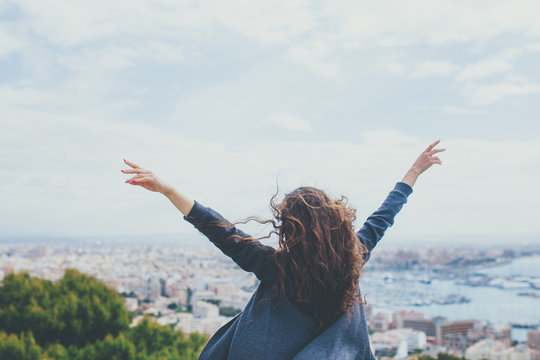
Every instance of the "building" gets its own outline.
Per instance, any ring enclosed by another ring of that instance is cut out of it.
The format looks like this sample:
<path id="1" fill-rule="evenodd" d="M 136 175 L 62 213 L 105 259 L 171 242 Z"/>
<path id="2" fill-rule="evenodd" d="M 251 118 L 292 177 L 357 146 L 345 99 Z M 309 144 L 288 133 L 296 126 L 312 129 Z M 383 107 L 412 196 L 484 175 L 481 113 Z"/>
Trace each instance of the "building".
<path id="1" fill-rule="evenodd" d="M 468 347 L 465 352 L 465 358 L 469 360 L 482 360 L 484 359 L 489 360 L 494 359 L 499 356 L 499 360 L 501 352 L 507 349 L 507 346 L 502 342 L 490 339 L 485 339 Z"/>
<path id="2" fill-rule="evenodd" d="M 215 293 L 213 291 L 205 290 L 197 290 L 192 294 L 191 299 L 191 303 L 193 304 L 201 300 L 217 300 L 216 297 Z"/>
<path id="3" fill-rule="evenodd" d="M 475 327 L 478 322 L 475 320 L 462 320 L 460 321 L 456 321 L 443 323 L 437 326 L 437 340 L 445 345 L 457 348 L 464 348 L 468 345 L 468 341 L 467 336 L 469 331 Z"/>
<path id="4" fill-rule="evenodd" d="M 532 360 L 533 358 L 531 355 L 532 350 L 529 350 L 525 344 L 521 344 L 515 347 L 508 347 L 504 342 L 491 339 L 485 339 L 469 346 L 465 352 L 466 359 L 471 360 Z"/>
<path id="5" fill-rule="evenodd" d="M 370 329 L 376 332 L 384 332 L 388 330 L 388 325 L 389 321 L 387 315 L 383 313 L 378 313 L 373 316 L 372 317 L 370 321 Z"/>
<path id="6" fill-rule="evenodd" d="M 148 300 L 153 301 L 158 298 L 161 294 L 161 283 L 159 278 L 155 277 L 149 277 L 146 282 L 146 285 L 144 291 L 144 295 Z"/>
<path id="7" fill-rule="evenodd" d="M 219 307 L 213 304 L 203 301 L 198 301 L 193 304 L 193 316 L 197 318 L 200 318 L 215 317 L 219 316 Z"/>
<path id="8" fill-rule="evenodd" d="M 193 318 L 191 321 L 191 327 L 190 332 L 197 332 L 211 336 L 230 320 L 231 318 L 220 316 L 216 317 L 202 318 Z"/>
<path id="9" fill-rule="evenodd" d="M 511 335 L 511 327 L 507 325 L 503 325 L 501 324 L 499 325 L 495 325 L 489 328 L 488 331 L 488 337 L 493 339 L 494 340 L 503 342 L 506 346 L 511 346 L 512 342 Z"/>
<path id="10" fill-rule="evenodd" d="M 197 332 L 211 336 L 221 327 L 228 322 L 231 318 L 220 316 L 216 316 L 204 318 L 197 318 L 192 315 L 194 314 L 186 313 L 176 313 L 155 320 L 162 325 L 173 325 L 175 331 L 180 329 L 183 333 L 188 334 L 193 332 Z"/>
<path id="11" fill-rule="evenodd" d="M 178 313 L 177 316 L 177 322 L 174 328 L 176 330 L 181 330 L 186 334 L 192 333 L 191 328 L 191 324 L 193 317 L 194 319 L 193 314 L 187 313 Z"/>
<path id="12" fill-rule="evenodd" d="M 411 318 L 404 318 L 403 321 L 403 328 L 407 328 L 416 330 L 424 332 L 428 336 L 435 337 L 437 334 L 435 322 L 431 319 Z"/>
<path id="13" fill-rule="evenodd" d="M 124 303 L 127 310 L 131 312 L 135 312 L 137 310 L 138 306 L 138 299 L 136 298 L 124 298 Z"/>
<path id="14" fill-rule="evenodd" d="M 364 304 L 363 307 L 365 315 L 366 320 L 369 322 L 371 318 L 372 314 L 372 305 L 370 304 Z"/>
<path id="15" fill-rule="evenodd" d="M 181 283 L 173 283 L 171 284 L 167 283 L 166 286 L 166 292 L 168 296 L 169 296 L 171 300 L 184 307 L 188 305 L 188 290 L 186 285 Z"/>
<path id="16" fill-rule="evenodd" d="M 396 359 L 405 359 L 408 353 L 407 348 L 407 341 L 401 336 L 399 334 L 392 331 L 387 331 L 385 332 L 377 332 L 373 334 L 370 338 L 371 348 L 374 353 L 375 357 L 386 356 L 392 356 Z"/>
<path id="17" fill-rule="evenodd" d="M 403 323 L 405 319 L 423 319 L 423 315 L 422 313 L 406 311 L 402 311 L 400 312 L 396 312 L 392 314 L 392 327 L 395 328 L 402 328 L 406 327 L 403 324 Z"/>
<path id="18" fill-rule="evenodd" d="M 233 297 L 238 293 L 240 289 L 237 286 L 230 283 L 215 283 L 208 286 L 208 290 L 214 292 L 215 295 L 217 299 L 229 299 Z"/>
<path id="19" fill-rule="evenodd" d="M 537 329 L 529 331 L 527 336 L 528 338 L 528 345 L 531 349 L 540 350 L 540 329 Z"/>
<path id="20" fill-rule="evenodd" d="M 426 348 L 427 344 L 427 339 L 426 334 L 422 331 L 418 331 L 413 329 L 405 328 L 400 329 L 395 329 L 388 331 L 396 335 L 407 342 L 407 352 L 410 353 L 418 349 L 422 350 Z"/>

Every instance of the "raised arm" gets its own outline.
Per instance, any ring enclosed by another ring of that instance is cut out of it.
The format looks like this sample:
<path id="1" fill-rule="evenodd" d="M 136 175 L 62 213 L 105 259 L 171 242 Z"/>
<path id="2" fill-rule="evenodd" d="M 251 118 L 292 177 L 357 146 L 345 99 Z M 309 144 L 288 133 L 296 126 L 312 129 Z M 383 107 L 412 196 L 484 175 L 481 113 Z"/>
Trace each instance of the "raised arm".
<path id="1" fill-rule="evenodd" d="M 190 213 L 183 218 L 191 223 L 212 242 L 226 255 L 230 257 L 244 270 L 255 274 L 259 280 L 263 281 L 272 280 L 275 275 L 275 267 L 273 264 L 272 255 L 276 249 L 269 246 L 265 246 L 258 241 L 252 239 L 249 235 L 238 229 L 217 212 L 210 208 L 205 207 L 196 201 Z"/>
<path id="2" fill-rule="evenodd" d="M 393 225 L 395 217 L 407 201 L 407 197 L 412 193 L 412 187 L 403 182 L 398 182 L 377 211 L 368 217 L 362 227 L 357 233 L 359 239 L 365 246 L 368 253 L 364 255 L 365 261 L 369 259 L 372 250 L 383 236 L 386 230 Z"/>
<path id="3" fill-rule="evenodd" d="M 402 181 L 412 187 L 415 183 L 420 174 L 421 174 L 429 168 L 434 164 L 442 165 L 442 162 L 439 157 L 434 155 L 438 153 L 447 150 L 445 149 L 435 149 L 435 146 L 439 144 L 441 140 L 438 140 L 433 143 L 427 147 L 417 159 L 410 169 L 405 175 Z"/>
<path id="4" fill-rule="evenodd" d="M 401 182 L 398 182 L 378 210 L 373 213 L 366 221 L 363 226 L 357 233 L 359 239 L 366 247 L 368 252 L 364 257 L 367 262 L 373 249 L 383 236 L 386 230 L 393 225 L 395 217 L 407 201 L 408 196 L 413 192 L 412 188 L 418 177 L 422 173 L 434 164 L 442 164 L 441 160 L 434 154 L 444 151 L 446 149 L 435 149 L 435 146 L 440 143 L 440 139 L 429 146 L 418 158 L 407 172 Z"/>
<path id="5" fill-rule="evenodd" d="M 165 182 L 154 175 L 151 171 L 141 168 L 137 165 L 128 161 L 123 161 L 133 168 L 121 172 L 129 174 L 133 173 L 138 174 L 125 182 L 134 185 L 138 185 L 152 191 L 159 192 L 166 196 L 180 212 L 184 215 L 184 219 L 190 222 L 225 254 L 233 259 L 242 269 L 254 273 L 260 281 L 270 280 L 275 274 L 271 259 L 274 249 L 254 240 L 250 240 L 250 236 L 238 229 L 218 213 L 187 197 Z"/>

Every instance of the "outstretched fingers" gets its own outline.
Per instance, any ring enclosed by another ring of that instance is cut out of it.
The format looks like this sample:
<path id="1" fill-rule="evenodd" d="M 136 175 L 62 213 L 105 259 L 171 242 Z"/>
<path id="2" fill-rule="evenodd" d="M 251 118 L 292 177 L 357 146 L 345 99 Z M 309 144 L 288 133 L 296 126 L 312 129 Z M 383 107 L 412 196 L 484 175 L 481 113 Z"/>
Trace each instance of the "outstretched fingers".
<path id="1" fill-rule="evenodd" d="M 434 149 L 430 151 L 429 154 L 432 155 L 436 154 L 437 153 L 445 151 L 447 149 Z"/>
<path id="2" fill-rule="evenodd" d="M 134 168 L 140 168 L 140 166 L 136 165 L 136 164 L 126 160 L 127 159 L 123 159 L 126 164 Z"/>
<path id="3" fill-rule="evenodd" d="M 436 145 L 440 143 L 440 140 L 438 140 L 436 141 L 430 145 L 429 145 L 425 151 L 425 152 L 429 152 L 432 151 L 432 150 Z"/>
<path id="4" fill-rule="evenodd" d="M 121 172 L 128 174 L 136 173 L 137 174 L 143 174 L 148 172 L 147 170 L 140 168 L 134 168 L 136 169 L 131 169 L 121 170 Z"/>
<path id="5" fill-rule="evenodd" d="M 138 181 L 140 181 L 144 176 L 144 174 L 139 174 L 137 175 L 136 175 L 131 178 L 126 180 L 125 182 L 128 183 L 132 183 Z"/>
<path id="6" fill-rule="evenodd" d="M 140 174 L 149 173 L 149 170 L 144 169 L 139 166 L 136 164 L 126 160 L 127 159 L 123 159 L 126 164 L 132 167 L 132 169 L 121 170 L 122 173 L 132 174 L 133 173 Z"/>

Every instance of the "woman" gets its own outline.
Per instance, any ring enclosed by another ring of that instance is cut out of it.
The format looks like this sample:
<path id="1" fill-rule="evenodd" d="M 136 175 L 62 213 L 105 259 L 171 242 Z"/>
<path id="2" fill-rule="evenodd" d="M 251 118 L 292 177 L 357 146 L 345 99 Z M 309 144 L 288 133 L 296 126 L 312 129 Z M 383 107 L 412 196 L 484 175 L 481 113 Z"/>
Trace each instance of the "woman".
<path id="1" fill-rule="evenodd" d="M 235 227 L 216 212 L 187 197 L 157 177 L 150 171 L 124 160 L 131 168 L 122 172 L 135 175 L 128 182 L 165 195 L 191 223 L 243 269 L 254 273 L 260 281 L 257 289 L 243 311 L 214 334 L 200 354 L 201 359 L 375 359 L 370 349 L 367 327 L 358 286 L 360 272 L 371 252 L 388 227 L 392 226 L 394 218 L 406 202 L 419 175 L 434 164 L 442 164 L 436 153 L 446 150 L 434 148 L 440 141 L 436 141 L 421 154 L 401 181 L 397 183 L 379 209 L 369 217 L 358 232 L 353 231 L 352 223 L 355 219 L 355 210 L 349 207 L 343 197 L 338 200 L 331 199 L 321 190 L 310 187 L 301 187 L 288 194 L 278 206 L 271 202 L 276 221 L 271 220 L 279 239 L 278 249 L 264 245 Z"/>

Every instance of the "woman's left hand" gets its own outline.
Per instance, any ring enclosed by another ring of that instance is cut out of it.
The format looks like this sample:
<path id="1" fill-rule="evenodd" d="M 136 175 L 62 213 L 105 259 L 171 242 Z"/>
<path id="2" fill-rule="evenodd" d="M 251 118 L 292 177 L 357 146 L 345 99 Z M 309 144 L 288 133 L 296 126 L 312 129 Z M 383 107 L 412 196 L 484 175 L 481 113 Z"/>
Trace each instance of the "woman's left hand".
<path id="1" fill-rule="evenodd" d="M 132 167 L 132 169 L 124 170 L 120 170 L 126 174 L 137 174 L 125 182 L 133 185 L 138 185 L 143 187 L 148 190 L 155 192 L 159 192 L 165 195 L 171 188 L 171 186 L 153 174 L 150 170 L 144 169 L 135 164 L 124 159 L 124 162 L 128 165 Z"/>

